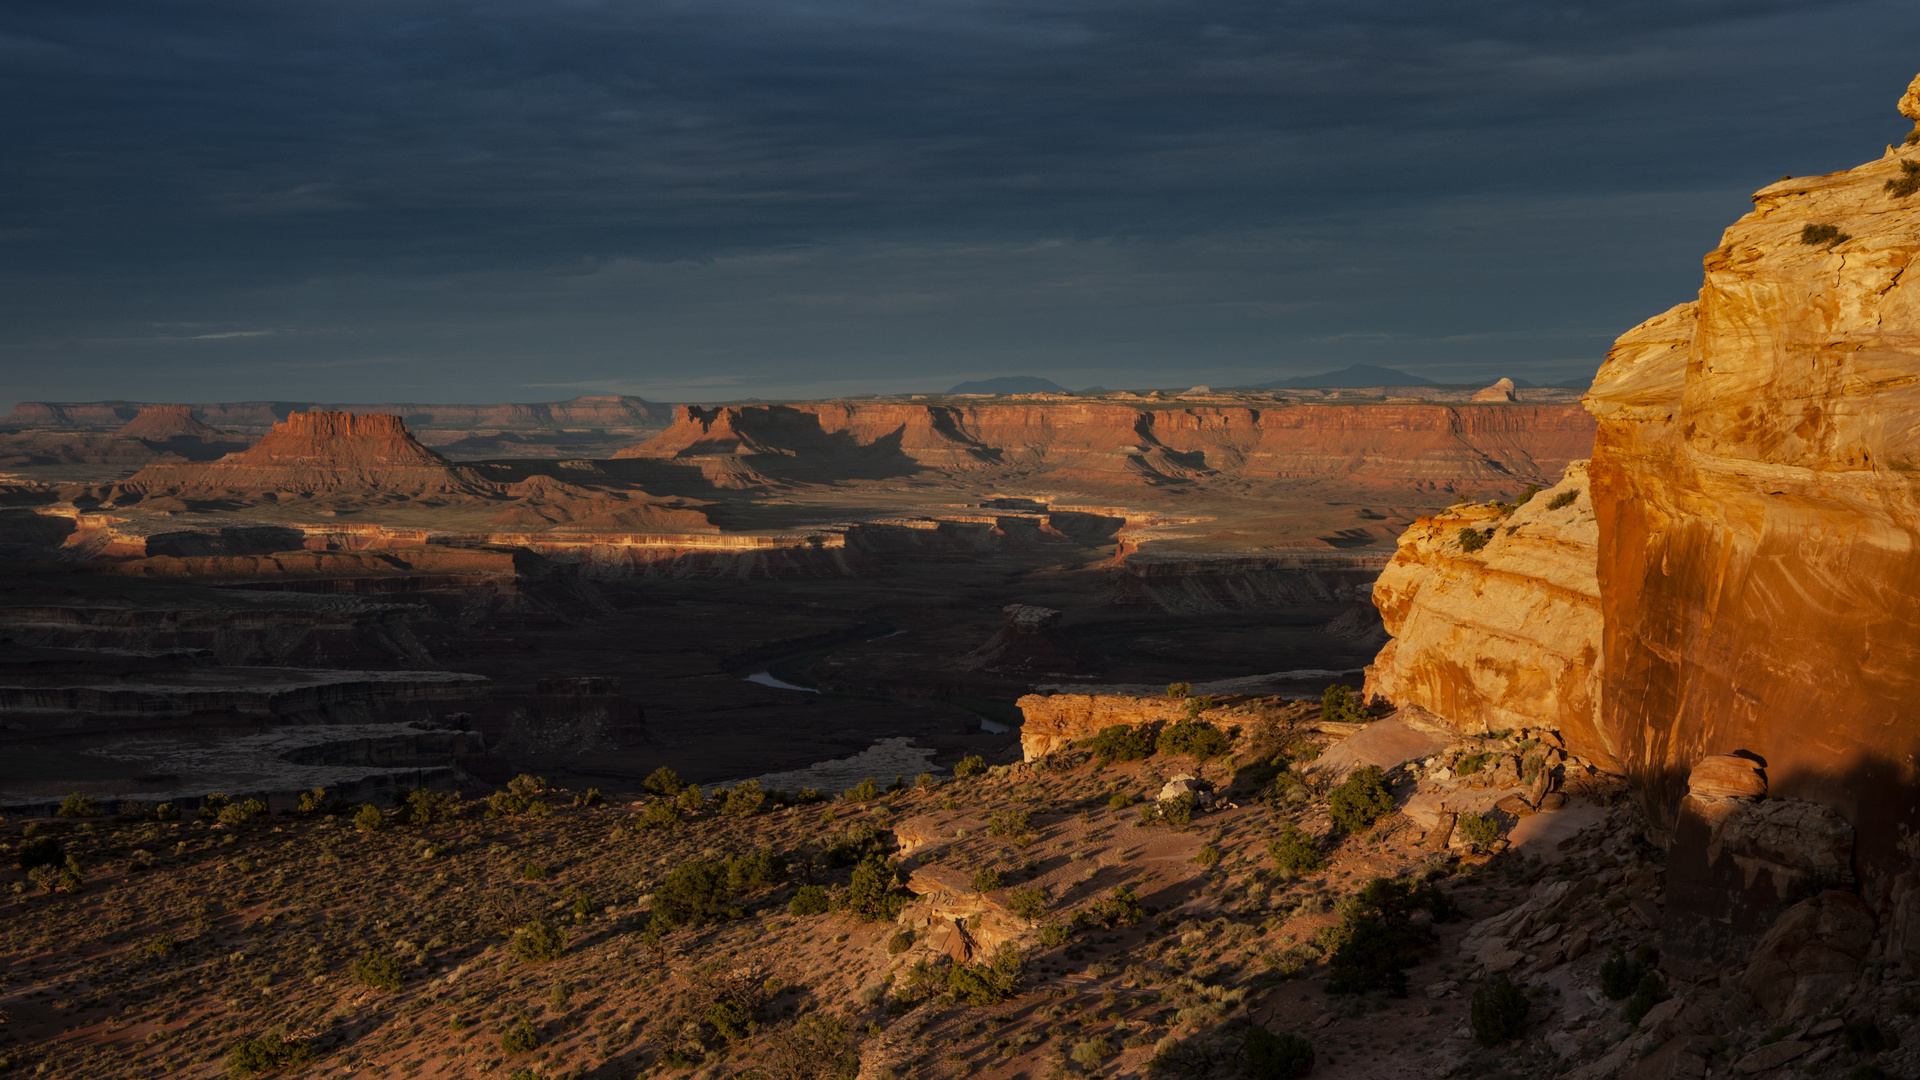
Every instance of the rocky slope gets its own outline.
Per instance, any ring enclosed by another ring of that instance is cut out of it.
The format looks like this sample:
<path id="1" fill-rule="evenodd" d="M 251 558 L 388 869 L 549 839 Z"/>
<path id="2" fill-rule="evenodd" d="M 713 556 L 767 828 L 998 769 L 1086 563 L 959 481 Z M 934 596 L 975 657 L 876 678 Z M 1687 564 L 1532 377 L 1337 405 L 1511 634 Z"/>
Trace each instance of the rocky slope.
<path id="1" fill-rule="evenodd" d="M 1392 637 L 1367 671 L 1366 695 L 1422 706 L 1469 732 L 1543 727 L 1561 732 L 1571 750 L 1583 758 L 1613 765 L 1613 738 L 1598 724 L 1601 608 L 1595 565 L 1599 537 L 1584 462 L 1572 464 L 1561 483 L 1518 506 L 1466 505 L 1418 522 L 1401 538 L 1399 550 L 1374 585 L 1373 598 Z"/>

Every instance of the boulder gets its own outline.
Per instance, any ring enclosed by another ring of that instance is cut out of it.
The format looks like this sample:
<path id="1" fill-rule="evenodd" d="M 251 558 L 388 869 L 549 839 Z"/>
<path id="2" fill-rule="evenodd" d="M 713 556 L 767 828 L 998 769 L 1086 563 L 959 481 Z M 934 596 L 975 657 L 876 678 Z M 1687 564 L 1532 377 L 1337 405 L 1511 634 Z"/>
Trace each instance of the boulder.
<path id="1" fill-rule="evenodd" d="M 1741 985 L 1770 1016 L 1791 1022 L 1803 1021 L 1824 1009 L 1852 984 L 1859 964 L 1865 957 L 1875 929 L 1875 918 L 1862 900 L 1854 894 L 1829 889 L 1786 910 L 1766 932 L 1750 961 Z"/>
<path id="2" fill-rule="evenodd" d="M 1693 767 L 1688 778 L 1688 792 L 1697 798 L 1764 798 L 1767 793 L 1767 781 L 1763 766 L 1749 758 L 1733 755 L 1711 755 L 1703 759 Z"/>
<path id="3" fill-rule="evenodd" d="M 1191 775 L 1181 774 L 1168 780 L 1156 797 L 1157 802 L 1166 802 L 1176 799 L 1183 795 L 1191 795 L 1196 805 L 1207 805 L 1213 801 L 1212 785 Z"/>

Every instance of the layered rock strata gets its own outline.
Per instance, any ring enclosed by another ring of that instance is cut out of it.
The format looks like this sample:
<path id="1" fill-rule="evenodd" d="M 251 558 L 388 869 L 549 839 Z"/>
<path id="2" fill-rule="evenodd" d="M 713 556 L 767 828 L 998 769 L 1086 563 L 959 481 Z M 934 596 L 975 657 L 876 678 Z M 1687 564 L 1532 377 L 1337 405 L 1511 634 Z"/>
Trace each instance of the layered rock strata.
<path id="1" fill-rule="evenodd" d="M 489 493 L 488 485 L 470 470 L 456 466 L 417 442 L 397 415 L 314 412 L 292 414 L 247 450 L 204 464 L 149 466 L 123 485 L 126 489 L 191 496 L 248 495 L 263 493 L 311 494 L 344 492 L 389 495 L 478 495 Z"/>
<path id="2" fill-rule="evenodd" d="M 1500 504 L 1463 506 L 1418 522 L 1402 536 L 1398 551 L 1374 584 L 1373 599 L 1392 638 L 1367 670 L 1365 694 L 1424 707 L 1468 733 L 1538 727 L 1560 732 L 1573 754 L 1602 764 L 1614 761 L 1614 738 L 1599 725 L 1599 679 L 1602 612 L 1595 567 L 1599 537 L 1584 463 L 1573 463 L 1558 485 L 1511 509 Z"/>
<path id="3" fill-rule="evenodd" d="M 1600 726 L 1619 765 L 1642 786 L 1655 831 L 1674 832 L 1692 766 L 1706 755 L 1742 748 L 1765 762 L 1770 793 L 1830 804 L 1859 828 L 1856 858 L 1874 895 L 1907 864 L 1897 845 L 1920 825 L 1920 519 L 1920 290 L 1906 271 L 1920 248 L 1920 200 L 1904 184 L 1920 173 L 1920 147 L 1908 147 L 1850 171 L 1779 181 L 1753 195 L 1754 210 L 1730 227 L 1708 258 L 1699 298 L 1656 317 L 1620 338 L 1585 401 L 1600 425 L 1590 470 L 1601 541 L 1598 573 L 1604 628 Z"/>
<path id="4" fill-rule="evenodd" d="M 887 402 L 715 407 L 680 406 L 669 429 L 618 456 L 667 460 L 695 466 L 716 486 L 745 487 L 825 476 L 896 476 L 927 470 L 960 471 L 1015 468 L 1081 482 L 1165 484 L 1216 475 L 1271 479 L 1339 478 L 1350 483 L 1448 487 L 1456 485 L 1507 486 L 1517 478 L 1551 478 L 1588 449 L 1592 420 L 1570 405 L 1481 404 L 1475 405 L 1396 404 L 1149 408 L 1085 401 L 952 405 Z"/>

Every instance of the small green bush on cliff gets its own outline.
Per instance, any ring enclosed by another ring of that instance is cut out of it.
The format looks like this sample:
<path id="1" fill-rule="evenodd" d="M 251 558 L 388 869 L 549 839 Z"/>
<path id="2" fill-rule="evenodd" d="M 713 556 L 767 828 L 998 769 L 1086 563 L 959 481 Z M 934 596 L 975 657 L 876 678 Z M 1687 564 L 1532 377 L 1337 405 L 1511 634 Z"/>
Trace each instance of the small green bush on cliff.
<path id="1" fill-rule="evenodd" d="M 306 1040 L 288 1040 L 280 1030 L 272 1030 L 261 1036 L 243 1041 L 234 1047 L 227 1057 L 229 1071 L 239 1075 L 251 1075 L 273 1071 L 305 1063 L 312 1059 L 314 1053 Z"/>
<path id="2" fill-rule="evenodd" d="M 1458 539 L 1461 550 L 1466 553 L 1475 553 L 1484 548 L 1493 536 L 1492 530 L 1483 531 L 1468 527 L 1463 527 L 1458 534 Z"/>
<path id="3" fill-rule="evenodd" d="M 756 780 L 746 780 L 727 791 L 721 802 L 720 811 L 724 816 L 739 817 L 748 817 L 759 813 L 764 807 L 768 797 Z"/>
<path id="4" fill-rule="evenodd" d="M 1114 725 L 1102 729 L 1092 738 L 1082 741 L 1080 745 L 1092 751 L 1098 764 L 1103 767 L 1117 761 L 1125 762 L 1143 759 L 1153 754 L 1155 745 L 1152 733 L 1146 726 Z"/>
<path id="5" fill-rule="evenodd" d="M 797 890 L 789 905 L 789 914 L 796 916 L 809 916 L 823 914 L 830 910 L 830 897 L 823 888 L 813 885 L 806 885 Z"/>
<path id="6" fill-rule="evenodd" d="M 1490 817 L 1468 814 L 1457 819 L 1457 827 L 1476 850 L 1487 851 L 1498 838 L 1498 823 Z"/>
<path id="7" fill-rule="evenodd" d="M 1842 232 L 1837 226 L 1830 224 L 1809 224 L 1804 226 L 1798 241 L 1803 245 L 1825 245 L 1829 250 L 1852 237 Z"/>
<path id="8" fill-rule="evenodd" d="M 744 917 L 746 910 L 737 900 L 741 895 L 776 884 L 785 874 L 785 861 L 771 851 L 763 850 L 746 856 L 692 860 L 671 871 L 654 891 L 653 917 L 665 927 L 706 925 Z"/>
<path id="9" fill-rule="evenodd" d="M 1183 699 L 1189 696 L 1192 691 L 1191 683 L 1177 682 L 1168 685 L 1166 692 L 1169 697 L 1176 699 Z"/>
<path id="10" fill-rule="evenodd" d="M 1574 503 L 1581 493 L 1578 489 L 1567 491 L 1555 496 L 1547 505 L 1548 510 L 1559 510 Z"/>
<path id="11" fill-rule="evenodd" d="M 57 816 L 66 818 L 99 816 L 97 801 L 79 792 L 74 792 L 65 798 L 56 810 Z"/>
<path id="12" fill-rule="evenodd" d="M 1188 756 L 1200 761 L 1223 755 L 1232 744 L 1228 736 L 1210 724 L 1192 719 L 1183 719 L 1163 729 L 1156 740 L 1156 751 L 1162 754 Z"/>
<path id="13" fill-rule="evenodd" d="M 402 986 L 403 968 L 396 958 L 374 951 L 369 951 L 351 963 L 350 972 L 355 981 L 368 988 L 384 991 L 396 991 Z"/>
<path id="14" fill-rule="evenodd" d="M 1884 186 L 1888 193 L 1897 198 L 1904 198 L 1920 192 L 1920 163 L 1910 160 L 1903 160 L 1899 163 L 1903 175 L 1887 181 Z"/>
<path id="15" fill-rule="evenodd" d="M 964 778 L 984 772 L 987 766 L 982 757 L 978 755 L 967 755 L 953 766 L 953 775 L 957 778 Z"/>
<path id="16" fill-rule="evenodd" d="M 1477 1041 L 1490 1048 L 1515 1039 L 1524 1033 L 1528 1008 L 1525 994 L 1502 973 L 1485 982 L 1473 995 L 1470 1013 L 1471 1028 Z"/>

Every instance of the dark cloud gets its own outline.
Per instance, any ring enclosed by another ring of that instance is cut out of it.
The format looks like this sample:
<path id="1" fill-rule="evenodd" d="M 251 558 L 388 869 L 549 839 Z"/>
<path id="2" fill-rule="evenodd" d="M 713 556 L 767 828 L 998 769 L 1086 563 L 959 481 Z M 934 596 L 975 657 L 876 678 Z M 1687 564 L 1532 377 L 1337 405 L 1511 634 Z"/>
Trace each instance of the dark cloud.
<path id="1" fill-rule="evenodd" d="M 1590 369 L 1615 333 L 1692 293 L 1703 253 L 1753 190 L 1782 173 L 1830 171 L 1870 158 L 1903 127 L 1889 106 L 1911 76 L 1920 9 L 1904 2 L 1151 2 L 490 3 L 15 0 L 0 23 L 0 397 L 529 398 L 607 387 L 683 397 L 937 387 L 971 376 L 1025 371 L 1084 386 L 1246 381 L 1355 362 L 1387 363 L 1442 379 L 1503 371 L 1547 378 Z"/>

